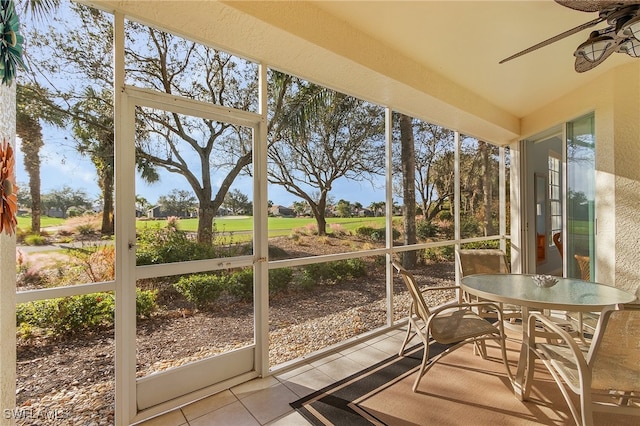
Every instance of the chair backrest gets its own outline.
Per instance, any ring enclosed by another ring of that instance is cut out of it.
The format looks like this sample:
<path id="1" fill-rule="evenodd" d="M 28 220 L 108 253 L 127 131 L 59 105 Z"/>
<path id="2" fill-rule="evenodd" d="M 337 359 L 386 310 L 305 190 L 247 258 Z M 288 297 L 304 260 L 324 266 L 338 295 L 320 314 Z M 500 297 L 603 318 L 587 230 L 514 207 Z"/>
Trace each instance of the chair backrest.
<path id="1" fill-rule="evenodd" d="M 640 392 L 640 305 L 633 305 L 629 305 L 605 308 L 601 314 L 587 358 L 587 362 L 591 368 L 592 374 L 592 389 L 603 390 L 633 391 Z"/>
<path id="2" fill-rule="evenodd" d="M 468 275 L 485 273 L 490 274 L 505 274 L 511 272 L 507 262 L 505 253 L 501 250 L 497 249 L 462 249 L 456 251 L 456 255 L 458 262 L 460 274 L 464 277 Z"/>
<path id="3" fill-rule="evenodd" d="M 424 322 L 430 317 L 430 311 L 415 280 L 414 276 L 397 262 L 392 260 L 392 264 L 402 278 L 410 293 L 416 313 Z"/>
<path id="4" fill-rule="evenodd" d="M 563 257 L 563 245 L 561 240 L 562 234 L 561 232 L 556 232 L 552 237 L 553 242 L 558 250 L 561 258 Z"/>
<path id="5" fill-rule="evenodd" d="M 589 256 L 585 256 L 576 254 L 574 256 L 577 262 L 581 275 L 581 279 L 587 281 L 591 281 L 590 274 L 590 260 Z"/>

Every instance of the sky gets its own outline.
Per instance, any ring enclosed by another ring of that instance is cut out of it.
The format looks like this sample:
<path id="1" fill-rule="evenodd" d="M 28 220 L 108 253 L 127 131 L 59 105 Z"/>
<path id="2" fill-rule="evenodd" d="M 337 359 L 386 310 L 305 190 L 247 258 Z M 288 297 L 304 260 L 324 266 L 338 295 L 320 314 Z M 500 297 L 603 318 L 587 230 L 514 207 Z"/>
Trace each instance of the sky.
<path id="1" fill-rule="evenodd" d="M 95 169 L 89 158 L 79 155 L 75 149 L 71 129 L 59 129 L 42 122 L 44 146 L 41 151 L 41 193 L 47 193 L 68 186 L 75 190 L 82 190 L 93 200 L 97 200 L 100 195 Z M 336 201 L 341 199 L 360 203 L 366 207 L 372 203 L 381 201 L 385 199 L 384 182 L 384 175 L 376 181 L 375 189 L 370 182 L 357 182 L 341 179 L 333 184 L 330 196 Z M 143 182 L 140 178 L 136 178 L 136 195 L 140 195 L 147 199 L 151 204 L 155 204 L 160 196 L 167 195 L 174 189 L 192 189 L 183 176 L 161 170 L 160 181 L 150 185 Z M 274 203 L 289 206 L 295 201 L 300 201 L 300 198 L 285 191 L 282 187 L 269 185 L 267 198 Z M 18 137 L 16 144 L 16 178 L 19 190 L 23 188 L 28 191 L 28 176 L 24 168 L 23 152 L 20 148 L 21 142 Z M 252 183 L 250 178 L 238 176 L 231 189 L 237 189 L 251 198 Z M 49 33 L 43 25 L 58 25 L 53 21 L 42 22 L 26 20 L 23 24 L 23 31 L 27 36 L 29 27 L 40 27 L 42 33 Z M 55 76 L 46 76 L 59 86 L 72 85 L 74 77 L 65 76 L 61 79 Z M 217 190 L 224 176 L 218 175 L 213 177 L 212 181 Z M 63 16 L 72 15 L 66 8 L 66 1 L 57 12 Z M 38 49 L 31 49 L 30 54 L 38 54 Z M 28 37 L 25 37 L 25 46 L 28 47 Z"/>
<path id="2" fill-rule="evenodd" d="M 61 189 L 65 186 L 84 191 L 91 200 L 97 200 L 101 194 L 97 184 L 95 168 L 89 159 L 78 154 L 73 147 L 74 143 L 70 133 L 65 137 L 65 131 L 44 126 L 43 131 L 44 146 L 41 151 L 41 194 Z M 353 202 L 360 202 L 365 208 L 372 203 L 384 200 L 384 178 L 382 177 L 377 181 L 375 189 L 370 182 L 355 182 L 342 179 L 335 183 L 330 194 L 336 202 L 341 199 Z M 167 195 L 174 189 L 191 189 L 184 177 L 161 170 L 161 180 L 151 185 L 144 183 L 140 178 L 136 179 L 136 195 L 141 195 L 154 205 L 160 196 Z M 16 178 L 18 189 L 28 191 L 28 175 L 24 167 L 24 154 L 21 148 L 21 139 L 16 139 Z M 300 198 L 289 193 L 279 186 L 268 185 L 268 199 L 275 204 L 289 206 L 295 201 L 300 201 Z M 236 189 L 250 197 L 252 192 L 252 183 L 250 178 L 238 177 L 231 189 Z M 213 182 L 217 190 L 223 176 L 214 176 Z"/>

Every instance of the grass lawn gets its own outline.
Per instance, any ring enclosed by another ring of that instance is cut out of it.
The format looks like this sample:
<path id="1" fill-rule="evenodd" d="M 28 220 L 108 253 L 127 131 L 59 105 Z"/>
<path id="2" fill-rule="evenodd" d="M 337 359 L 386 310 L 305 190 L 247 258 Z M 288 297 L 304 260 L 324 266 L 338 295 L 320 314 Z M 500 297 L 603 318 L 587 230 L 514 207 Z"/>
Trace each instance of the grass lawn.
<path id="1" fill-rule="evenodd" d="M 41 218 L 41 227 L 43 228 L 62 225 L 65 221 L 65 219 L 45 216 L 43 215 Z M 17 218 L 18 222 L 17 227 L 23 229 L 31 229 L 31 216 L 18 216 Z"/>
<path id="2" fill-rule="evenodd" d="M 312 218 L 290 218 L 270 217 L 268 220 L 269 237 L 288 235 L 293 229 L 305 227 L 310 224 L 315 225 L 316 221 Z M 253 217 L 235 217 L 231 218 L 217 217 L 214 222 L 217 231 L 227 233 L 238 233 L 251 231 L 253 228 Z M 362 225 L 378 228 L 385 227 L 385 217 L 371 217 L 369 218 L 327 218 L 328 225 L 334 224 L 338 224 L 346 231 L 351 231 Z M 198 218 L 191 219 L 180 219 L 178 223 L 178 228 L 187 231 L 197 231 Z M 162 227 L 166 226 L 166 221 L 162 220 L 156 221 L 138 221 L 135 226 L 139 229 L 143 229 L 146 227 Z M 332 232 L 329 226 L 328 233 Z"/>

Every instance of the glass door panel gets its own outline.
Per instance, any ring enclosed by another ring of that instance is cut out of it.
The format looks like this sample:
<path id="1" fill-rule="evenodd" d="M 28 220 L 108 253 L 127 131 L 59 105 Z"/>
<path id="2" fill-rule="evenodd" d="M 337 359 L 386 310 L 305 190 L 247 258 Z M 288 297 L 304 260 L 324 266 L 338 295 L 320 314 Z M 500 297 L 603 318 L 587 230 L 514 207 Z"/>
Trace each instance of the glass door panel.
<path id="1" fill-rule="evenodd" d="M 594 278 L 595 232 L 595 140 L 594 115 L 590 114 L 568 123 L 567 129 L 566 168 L 567 169 L 566 216 L 567 229 L 566 256 L 567 260 L 566 271 L 567 276 L 590 280 Z"/>

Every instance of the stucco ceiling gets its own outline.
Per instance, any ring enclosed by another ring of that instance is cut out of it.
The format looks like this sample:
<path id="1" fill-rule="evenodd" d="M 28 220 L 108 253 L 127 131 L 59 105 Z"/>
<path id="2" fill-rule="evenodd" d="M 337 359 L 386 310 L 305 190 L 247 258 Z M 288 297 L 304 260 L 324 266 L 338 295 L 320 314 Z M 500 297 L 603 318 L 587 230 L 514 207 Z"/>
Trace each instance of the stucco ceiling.
<path id="1" fill-rule="evenodd" d="M 584 84 L 613 67 L 636 60 L 618 52 L 593 70 L 580 74 L 575 72 L 573 52 L 579 44 L 586 40 L 591 29 L 587 29 L 548 46 L 503 64 L 499 64 L 500 60 L 555 35 L 596 18 L 597 14 L 572 10 L 549 0 L 527 1 L 314 1 L 315 6 L 361 30 L 374 38 L 477 94 L 518 117 L 523 117 L 540 108 L 550 101 Z M 601 23 L 592 29 L 605 28 L 607 23 Z"/>
<path id="2" fill-rule="evenodd" d="M 532 45 L 596 18 L 598 14 L 575 11 L 550 0 L 511 1 L 391 1 L 354 0 L 344 1 L 295 1 L 181 0 L 154 2 L 135 0 L 77 0 L 97 6 L 217 47 L 269 66 L 391 108 L 395 110 L 499 144 L 509 144 L 523 135 L 522 120 L 538 111 L 544 111 L 545 106 L 595 79 L 613 68 L 636 60 L 618 52 L 593 70 L 580 74 L 575 72 L 573 52 L 589 35 L 590 28 L 504 64 L 499 61 Z M 592 29 L 607 26 L 602 23 Z"/>

